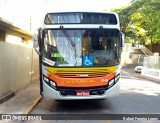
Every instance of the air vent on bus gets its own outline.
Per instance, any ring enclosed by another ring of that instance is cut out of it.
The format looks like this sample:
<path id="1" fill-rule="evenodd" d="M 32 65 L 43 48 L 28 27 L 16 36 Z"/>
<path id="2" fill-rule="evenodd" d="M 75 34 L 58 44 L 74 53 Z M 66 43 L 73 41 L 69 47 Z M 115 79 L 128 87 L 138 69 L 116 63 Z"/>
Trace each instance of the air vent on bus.
<path id="1" fill-rule="evenodd" d="M 58 73 L 60 74 L 54 74 L 57 76 L 63 78 L 93 78 L 102 77 L 106 76 L 107 73 L 87 73 L 89 74 L 85 73 L 79 74 L 81 73 L 77 74 L 62 74 Z"/>

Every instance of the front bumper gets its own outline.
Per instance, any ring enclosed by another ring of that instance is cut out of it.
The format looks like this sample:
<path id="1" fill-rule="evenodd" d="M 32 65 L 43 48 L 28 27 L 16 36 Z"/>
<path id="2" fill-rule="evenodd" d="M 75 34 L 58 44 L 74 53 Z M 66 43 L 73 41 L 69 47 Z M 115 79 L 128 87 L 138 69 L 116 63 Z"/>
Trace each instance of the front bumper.
<path id="1" fill-rule="evenodd" d="M 43 81 L 43 93 L 42 91 L 43 96 L 49 99 L 64 100 L 78 100 L 93 99 L 104 99 L 110 97 L 116 96 L 119 95 L 120 85 L 120 79 L 116 84 L 107 90 L 106 89 L 103 95 L 97 95 L 81 96 L 75 96 L 69 95 L 65 96 L 61 95 L 62 94 L 58 91 L 54 89 L 48 85 Z"/>

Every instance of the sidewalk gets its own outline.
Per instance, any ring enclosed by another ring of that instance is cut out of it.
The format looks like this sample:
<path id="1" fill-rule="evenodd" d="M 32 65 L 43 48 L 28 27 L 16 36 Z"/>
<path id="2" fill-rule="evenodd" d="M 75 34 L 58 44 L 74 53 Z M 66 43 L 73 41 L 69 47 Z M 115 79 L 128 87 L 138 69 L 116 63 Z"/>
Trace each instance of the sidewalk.
<path id="1" fill-rule="evenodd" d="M 40 95 L 39 86 L 39 81 L 37 81 L 30 84 L 30 85 L 25 88 L 20 90 L 21 91 L 16 92 L 14 97 L 10 98 L 8 101 L 4 102 L 1 104 L 0 105 L 0 114 L 22 114 L 27 107 Z"/>
<path id="2" fill-rule="evenodd" d="M 160 83 L 160 80 L 146 76 L 140 74 L 136 74 L 138 75 L 134 75 L 137 77 L 149 80 L 159 83 Z"/>

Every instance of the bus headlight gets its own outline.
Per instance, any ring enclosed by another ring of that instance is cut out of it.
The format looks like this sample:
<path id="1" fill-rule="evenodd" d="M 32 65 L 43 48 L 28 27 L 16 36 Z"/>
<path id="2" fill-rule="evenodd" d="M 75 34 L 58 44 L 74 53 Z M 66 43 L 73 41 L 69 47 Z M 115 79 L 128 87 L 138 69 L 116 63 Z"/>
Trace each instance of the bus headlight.
<path id="1" fill-rule="evenodd" d="M 48 77 L 47 77 L 43 75 L 43 80 L 47 83 L 49 83 L 49 81 Z"/>
<path id="2" fill-rule="evenodd" d="M 45 82 L 47 84 L 51 87 L 55 89 L 56 89 L 56 83 L 52 80 L 51 80 L 47 77 L 44 75 L 43 74 L 43 79 Z"/>
<path id="3" fill-rule="evenodd" d="M 120 78 L 120 74 L 118 74 L 118 75 L 111 79 L 108 84 L 108 88 L 110 88 L 119 81 Z"/>
<path id="4" fill-rule="evenodd" d="M 110 80 L 108 85 L 108 89 L 109 88 L 113 86 L 115 82 L 114 78 Z"/>
<path id="5" fill-rule="evenodd" d="M 54 81 L 50 80 L 50 86 L 55 89 L 56 89 L 56 83 Z"/>
<path id="6" fill-rule="evenodd" d="M 115 82 L 119 82 L 118 81 L 120 78 L 120 74 L 118 74 L 115 78 Z"/>

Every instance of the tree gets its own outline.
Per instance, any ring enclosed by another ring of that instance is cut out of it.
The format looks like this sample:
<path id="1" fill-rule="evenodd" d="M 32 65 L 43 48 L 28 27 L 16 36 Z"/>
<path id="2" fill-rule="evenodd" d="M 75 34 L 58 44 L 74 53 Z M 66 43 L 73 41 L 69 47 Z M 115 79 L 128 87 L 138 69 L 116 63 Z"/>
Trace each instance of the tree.
<path id="1" fill-rule="evenodd" d="M 133 0 L 131 5 L 127 7 L 114 10 L 115 11 L 119 14 L 120 18 L 121 26 L 121 31 L 127 36 L 133 39 L 138 39 L 139 43 L 146 44 L 146 40 L 150 40 L 151 48 L 154 42 L 155 43 L 160 42 L 160 10 L 159 12 L 160 4 L 160 0 Z"/>

